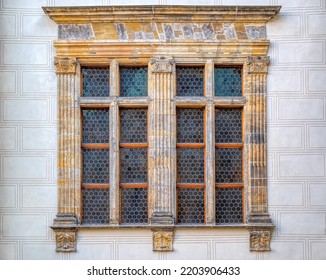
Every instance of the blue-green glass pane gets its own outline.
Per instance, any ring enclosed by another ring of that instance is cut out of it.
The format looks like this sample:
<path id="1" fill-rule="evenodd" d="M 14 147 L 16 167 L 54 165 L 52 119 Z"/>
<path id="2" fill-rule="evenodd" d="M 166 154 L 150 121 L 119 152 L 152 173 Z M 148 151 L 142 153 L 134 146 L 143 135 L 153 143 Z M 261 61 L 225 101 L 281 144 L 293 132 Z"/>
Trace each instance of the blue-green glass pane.
<path id="1" fill-rule="evenodd" d="M 147 67 L 121 67 L 120 72 L 120 96 L 125 97 L 132 97 L 147 96 L 147 84 L 148 72 Z"/>
<path id="2" fill-rule="evenodd" d="M 215 87 L 215 96 L 242 96 L 242 81 L 241 68 L 239 67 L 215 67 L 214 71 Z"/>

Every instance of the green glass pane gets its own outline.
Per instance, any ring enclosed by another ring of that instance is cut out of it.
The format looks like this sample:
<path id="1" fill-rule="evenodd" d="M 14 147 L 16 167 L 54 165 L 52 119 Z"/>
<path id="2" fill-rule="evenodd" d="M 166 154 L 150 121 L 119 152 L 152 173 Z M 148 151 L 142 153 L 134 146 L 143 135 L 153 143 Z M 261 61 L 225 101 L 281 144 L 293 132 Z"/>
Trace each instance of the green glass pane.
<path id="1" fill-rule="evenodd" d="M 147 67 L 121 67 L 120 72 L 120 96 L 125 97 L 132 97 L 147 96 L 147 82 L 148 72 Z"/>
<path id="2" fill-rule="evenodd" d="M 215 67 L 214 71 L 215 87 L 215 96 L 242 96 L 242 81 L 241 68 L 237 67 Z"/>

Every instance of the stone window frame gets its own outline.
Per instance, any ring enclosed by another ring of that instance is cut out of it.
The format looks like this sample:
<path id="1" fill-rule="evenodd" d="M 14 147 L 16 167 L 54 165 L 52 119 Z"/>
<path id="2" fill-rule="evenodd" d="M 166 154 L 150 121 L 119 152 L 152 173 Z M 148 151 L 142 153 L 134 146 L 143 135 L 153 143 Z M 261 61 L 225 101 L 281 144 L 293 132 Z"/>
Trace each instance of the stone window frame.
<path id="1" fill-rule="evenodd" d="M 143 106 L 147 103 L 150 112 L 162 114 L 166 123 L 173 123 L 175 104 L 175 66 L 179 64 L 205 64 L 206 96 L 197 100 L 199 105 L 205 98 L 207 123 L 214 125 L 214 112 L 216 104 L 228 107 L 244 107 L 244 155 L 245 223 L 237 226 L 248 228 L 250 251 L 263 251 L 270 250 L 270 241 L 274 226 L 268 212 L 267 194 L 266 123 L 266 78 L 269 62 L 267 54 L 269 42 L 266 38 L 266 22 L 275 16 L 280 10 L 280 6 L 137 6 L 111 7 L 43 7 L 44 12 L 59 25 L 58 39 L 54 43 L 56 54 L 55 63 L 58 80 L 58 212 L 52 227 L 55 233 L 57 252 L 75 252 L 77 244 L 77 231 L 82 228 L 100 228 L 100 225 L 84 225 L 79 223 L 81 205 L 80 106 L 88 105 L 98 107 L 110 105 L 110 129 L 117 129 L 118 109 L 120 101 L 132 106 Z M 149 207 L 149 224 L 140 226 L 153 230 L 153 251 L 172 251 L 174 230 L 182 225 L 175 225 L 175 179 L 174 156 L 170 156 L 164 161 L 160 161 L 160 149 L 172 149 L 170 155 L 173 155 L 174 134 L 168 131 L 160 132 L 150 120 L 149 139 L 161 138 L 170 133 L 172 143 L 166 143 L 161 147 L 155 147 L 155 140 L 149 140 L 149 168 L 157 166 L 169 169 L 161 184 L 154 176 L 149 176 L 149 195 L 151 203 Z M 148 84 L 149 96 L 131 104 L 118 97 L 119 86 L 118 81 L 118 64 L 133 65 L 148 65 L 150 74 Z M 110 66 L 110 98 L 91 98 L 87 101 L 79 96 L 80 92 L 81 66 Z M 230 65 L 243 66 L 243 97 L 214 97 L 214 65 Z M 110 192 L 110 225 L 101 226 L 108 229 L 125 226 L 119 224 L 119 187 L 113 187 L 119 185 L 118 140 L 110 136 Z M 214 200 L 215 181 L 213 177 L 215 145 L 213 133 L 206 133 L 206 160 L 213 163 L 206 166 L 206 224 L 201 227 L 220 228 L 228 225 L 215 225 Z M 157 90 L 159 84 L 167 85 Z M 183 29 L 183 37 L 177 36 Z M 156 131 L 156 136 L 151 138 L 151 134 Z M 192 33 L 185 33 L 191 27 Z M 163 27 L 160 34 L 158 26 Z M 166 106 L 159 106 L 164 101 Z"/>

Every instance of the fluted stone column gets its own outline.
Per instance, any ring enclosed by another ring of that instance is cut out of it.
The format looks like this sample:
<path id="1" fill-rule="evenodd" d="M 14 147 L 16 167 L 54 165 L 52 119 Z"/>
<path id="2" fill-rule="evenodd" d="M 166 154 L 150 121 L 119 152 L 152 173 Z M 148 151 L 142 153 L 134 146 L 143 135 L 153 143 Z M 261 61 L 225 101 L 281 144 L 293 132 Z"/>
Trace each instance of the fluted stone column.
<path id="1" fill-rule="evenodd" d="M 175 206 L 176 188 L 176 119 L 175 105 L 173 101 L 175 94 L 175 65 L 172 57 L 153 57 L 149 64 L 150 77 L 149 82 L 150 111 L 149 120 L 149 197 L 150 222 L 153 230 L 153 249 L 157 251 L 168 251 L 172 250 L 173 235 L 176 212 Z"/>
<path id="2" fill-rule="evenodd" d="M 80 110 L 78 102 L 79 92 L 79 77 L 76 73 L 77 62 L 74 58 L 67 57 L 55 59 L 56 72 L 58 77 L 58 199 L 58 211 L 57 216 L 54 221 L 53 227 L 56 237 L 57 252 L 70 252 L 76 250 L 76 226 L 80 218 L 80 134 Z"/>
<path id="3" fill-rule="evenodd" d="M 249 56 L 246 63 L 247 84 L 249 85 L 247 91 L 247 99 L 248 105 L 245 110 L 245 118 L 247 119 L 246 132 L 245 147 L 248 158 L 248 198 L 248 209 L 247 222 L 250 226 L 250 249 L 254 251 L 263 251 L 270 250 L 270 245 L 271 231 L 273 227 L 271 219 L 268 212 L 267 189 L 267 168 L 266 129 L 267 125 L 266 110 L 266 78 L 269 62 L 269 57 L 265 56 Z"/>

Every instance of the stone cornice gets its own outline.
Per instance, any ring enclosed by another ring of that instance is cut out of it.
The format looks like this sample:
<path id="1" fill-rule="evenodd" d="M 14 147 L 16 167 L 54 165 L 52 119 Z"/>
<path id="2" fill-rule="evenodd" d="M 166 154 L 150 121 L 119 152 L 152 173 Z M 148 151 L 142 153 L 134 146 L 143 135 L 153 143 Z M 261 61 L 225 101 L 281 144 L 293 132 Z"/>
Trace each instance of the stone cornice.
<path id="1" fill-rule="evenodd" d="M 151 22 L 154 18 L 156 22 L 187 22 L 191 21 L 198 22 L 223 22 L 227 21 L 238 22 L 266 22 L 273 18 L 279 11 L 282 6 L 93 6 L 89 7 L 43 7 L 44 12 L 53 20 L 59 24 L 81 24 L 97 22 Z"/>

